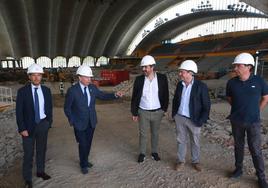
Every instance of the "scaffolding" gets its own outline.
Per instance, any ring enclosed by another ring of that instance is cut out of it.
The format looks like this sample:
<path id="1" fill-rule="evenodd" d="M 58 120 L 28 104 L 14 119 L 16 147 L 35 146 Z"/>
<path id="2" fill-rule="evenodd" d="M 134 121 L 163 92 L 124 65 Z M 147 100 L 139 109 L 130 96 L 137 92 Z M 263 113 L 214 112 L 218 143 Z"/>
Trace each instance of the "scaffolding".
<path id="1" fill-rule="evenodd" d="M 256 60 L 254 69 L 254 73 L 255 75 L 258 74 L 261 76 L 266 78 L 267 79 L 268 66 L 267 62 L 268 64 L 268 49 L 261 49 L 256 52 Z"/>
<path id="2" fill-rule="evenodd" d="M 7 87 L 0 86 L 0 112 L 4 111 L 4 110 L 13 105 L 12 89 Z"/>

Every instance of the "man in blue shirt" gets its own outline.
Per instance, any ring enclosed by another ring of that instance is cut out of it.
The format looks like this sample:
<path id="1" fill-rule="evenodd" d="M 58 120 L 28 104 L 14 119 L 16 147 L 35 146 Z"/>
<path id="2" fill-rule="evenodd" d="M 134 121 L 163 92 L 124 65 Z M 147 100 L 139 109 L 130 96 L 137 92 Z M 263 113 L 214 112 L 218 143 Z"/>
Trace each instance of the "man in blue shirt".
<path id="1" fill-rule="evenodd" d="M 206 122 L 209 117 L 210 107 L 210 99 L 208 93 L 208 89 L 206 85 L 202 82 L 193 78 L 197 71 L 197 66 L 195 62 L 191 60 L 186 60 L 180 65 L 179 70 L 179 76 L 181 80 L 178 84 L 174 94 L 172 110 L 172 116 L 175 120 L 176 124 L 177 143 L 178 149 L 177 158 L 177 162 L 175 168 L 176 171 L 180 171 L 183 167 L 185 162 L 186 151 L 187 145 L 187 136 L 189 135 L 191 146 L 192 161 L 192 165 L 195 170 L 199 172 L 201 171 L 200 158 L 200 138 L 201 126 Z"/>
<path id="2" fill-rule="evenodd" d="M 258 179 L 259 186 L 262 188 L 267 188 L 268 186 L 265 178 L 264 167 L 264 163 L 262 155 L 261 146 L 261 134 L 260 111 L 264 109 L 268 101 L 268 87 L 264 80 L 261 77 L 251 74 L 254 64 L 254 59 L 251 54 L 247 53 L 240 53 L 235 59 L 233 63 L 234 67 L 234 70 L 238 76 L 233 78 L 228 81 L 226 90 L 226 94 L 228 101 L 231 105 L 231 110 L 230 119 L 232 127 L 232 131 L 234 138 L 235 146 L 234 150 L 235 154 L 235 169 L 231 176 L 233 178 L 239 178 L 243 173 L 242 169 L 243 165 L 244 150 L 245 138 L 245 134 L 247 134 L 248 145 L 251 154 Z"/>

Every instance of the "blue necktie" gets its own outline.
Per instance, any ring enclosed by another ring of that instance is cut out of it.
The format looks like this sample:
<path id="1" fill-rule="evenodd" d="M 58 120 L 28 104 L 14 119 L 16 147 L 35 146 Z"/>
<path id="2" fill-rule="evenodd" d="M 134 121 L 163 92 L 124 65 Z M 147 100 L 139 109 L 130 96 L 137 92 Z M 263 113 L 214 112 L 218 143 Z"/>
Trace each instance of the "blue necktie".
<path id="1" fill-rule="evenodd" d="M 40 121 L 39 105 L 39 102 L 37 90 L 39 88 L 33 88 L 35 89 L 34 94 L 34 106 L 35 118 L 35 122 L 38 124 Z"/>
<path id="2" fill-rule="evenodd" d="M 84 94 L 87 106 L 88 106 L 88 96 L 86 91 L 87 87 L 84 87 Z"/>

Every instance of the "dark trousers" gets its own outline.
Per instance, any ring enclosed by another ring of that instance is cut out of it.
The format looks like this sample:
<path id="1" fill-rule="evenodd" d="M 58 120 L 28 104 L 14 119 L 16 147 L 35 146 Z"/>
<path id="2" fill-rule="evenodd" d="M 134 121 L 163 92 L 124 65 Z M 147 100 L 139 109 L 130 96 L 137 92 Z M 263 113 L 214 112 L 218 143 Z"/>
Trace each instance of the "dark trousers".
<path id="1" fill-rule="evenodd" d="M 94 133 L 95 128 L 93 128 L 89 125 L 86 130 L 81 131 L 76 129 L 74 129 L 75 136 L 77 141 L 79 145 L 79 151 L 80 167 L 83 168 L 88 167 L 88 159 L 90 152 L 92 141 Z"/>
<path id="2" fill-rule="evenodd" d="M 232 127 L 232 132 L 234 137 L 235 145 L 235 149 L 234 147 L 235 153 L 235 165 L 237 169 L 241 169 L 242 171 L 244 154 L 245 136 L 245 132 L 247 135 L 247 139 L 249 150 L 251 154 L 253 161 L 254 166 L 256 170 L 256 174 L 260 180 L 265 178 L 264 167 L 264 163 L 262 155 L 261 146 L 261 132 L 260 134 L 261 127 L 260 123 L 258 123 L 243 125 L 243 124 L 231 121 Z"/>
<path id="3" fill-rule="evenodd" d="M 45 168 L 45 160 L 47 144 L 47 139 L 49 126 L 49 122 L 45 120 L 43 120 L 38 124 L 37 124 L 33 132 L 30 136 L 26 137 L 22 137 L 23 149 L 24 153 L 23 160 L 23 176 L 24 180 L 30 181 L 33 179 L 32 178 L 33 156 L 35 147 L 36 147 L 36 164 L 37 172 L 44 172 Z"/>

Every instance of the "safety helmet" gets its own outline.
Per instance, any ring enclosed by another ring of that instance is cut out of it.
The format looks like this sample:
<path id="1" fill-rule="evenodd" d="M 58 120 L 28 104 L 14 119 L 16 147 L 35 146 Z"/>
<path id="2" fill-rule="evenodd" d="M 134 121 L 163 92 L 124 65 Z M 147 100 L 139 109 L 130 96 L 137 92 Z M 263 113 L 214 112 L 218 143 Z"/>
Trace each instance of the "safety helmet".
<path id="1" fill-rule="evenodd" d="M 42 73 L 44 73 L 43 68 L 39 65 L 35 63 L 31 65 L 30 65 L 27 70 L 27 74 L 38 73 L 44 74 Z"/>
<path id="2" fill-rule="evenodd" d="M 239 64 L 250 65 L 254 66 L 255 64 L 255 63 L 254 59 L 252 55 L 248 53 L 240 53 L 240 54 L 236 56 L 233 63 L 231 64 Z"/>
<path id="3" fill-rule="evenodd" d="M 78 75 L 90 77 L 93 77 L 93 74 L 91 68 L 87 65 L 82 65 L 77 69 L 76 74 Z"/>
<path id="4" fill-rule="evenodd" d="M 156 63 L 154 57 L 150 56 L 151 55 L 147 55 L 142 58 L 140 66 L 144 66 L 157 64 Z"/>
<path id="5" fill-rule="evenodd" d="M 186 60 L 182 62 L 179 68 L 179 70 L 181 69 L 189 71 L 192 71 L 193 73 L 197 73 L 198 69 L 196 63 L 192 60 Z"/>

